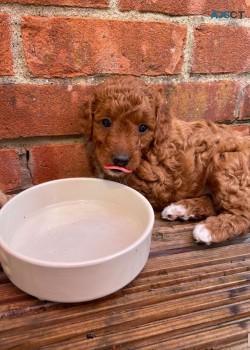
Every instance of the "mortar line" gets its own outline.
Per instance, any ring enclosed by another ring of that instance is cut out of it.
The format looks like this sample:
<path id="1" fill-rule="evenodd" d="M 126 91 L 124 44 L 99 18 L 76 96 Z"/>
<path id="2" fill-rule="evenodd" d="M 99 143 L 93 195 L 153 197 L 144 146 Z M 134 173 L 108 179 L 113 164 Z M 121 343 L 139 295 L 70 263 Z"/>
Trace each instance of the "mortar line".
<path id="1" fill-rule="evenodd" d="M 39 85 L 58 85 L 63 86 L 74 85 L 94 85 L 100 82 L 109 77 L 118 75 L 121 76 L 121 74 L 98 74 L 90 76 L 82 76 L 67 78 L 48 78 L 24 76 L 20 75 L 18 77 L 12 76 L 0 77 L 0 85 L 18 84 Z M 189 75 L 188 71 L 181 74 L 183 75 L 160 75 L 156 76 L 140 75 L 139 77 L 143 80 L 148 83 L 181 83 L 188 82 L 193 83 L 197 82 L 204 83 L 209 82 L 232 81 L 236 82 L 241 81 L 245 83 L 249 82 L 250 77 L 250 73 L 232 74 L 234 73 L 226 74 L 197 74 Z"/>
<path id="2" fill-rule="evenodd" d="M 242 104 L 244 96 L 244 94 L 246 86 L 246 82 L 242 82 L 241 80 L 241 82 L 238 95 L 236 101 L 235 106 L 234 117 L 234 121 L 238 122 L 237 123 L 241 121 L 239 118 L 240 118 L 240 111 Z"/>
<path id="3" fill-rule="evenodd" d="M 11 14 L 12 32 L 12 55 L 14 63 L 14 72 L 15 76 L 14 77 L 15 79 L 23 81 L 23 79 L 29 78 L 30 77 L 26 63 L 24 58 L 24 54 L 22 45 L 21 32 L 21 16 L 18 14 Z"/>
<path id="4" fill-rule="evenodd" d="M 116 13 L 116 12 L 120 12 L 119 7 L 119 0 L 109 0 L 109 7 L 110 11 L 112 11 Z"/>
<path id="5" fill-rule="evenodd" d="M 192 66 L 193 57 L 194 39 L 194 32 L 195 28 L 194 25 L 190 25 L 190 23 L 187 27 L 187 33 L 186 42 L 184 50 L 184 59 L 183 63 L 182 74 L 184 81 L 189 81 L 190 79 L 191 72 Z"/>
<path id="6" fill-rule="evenodd" d="M 0 5 L 0 12 L 15 13 L 19 13 L 20 16 L 34 16 L 57 17 L 84 18 L 88 18 L 112 20 L 124 20 L 154 22 L 162 21 L 163 22 L 170 22 L 178 24 L 186 24 L 191 23 L 195 25 L 204 24 L 226 25 L 235 26 L 250 27 L 250 23 L 249 18 L 237 19 L 232 20 L 222 19 L 217 20 L 205 15 L 181 16 L 173 16 L 162 13 L 131 11 L 120 11 L 117 5 L 117 0 L 111 0 L 111 7 L 107 8 L 88 8 L 64 6 L 42 6 L 14 4 L 6 4 Z"/>
<path id="7" fill-rule="evenodd" d="M 83 142 L 83 136 L 79 135 L 66 135 L 62 136 L 40 136 L 16 138 L 6 139 L 0 139 L 0 149 L 9 148 L 15 148 L 13 149 L 28 151 L 30 147 L 37 146 L 55 145 L 68 144 L 72 144 L 72 145 L 76 143 Z"/>

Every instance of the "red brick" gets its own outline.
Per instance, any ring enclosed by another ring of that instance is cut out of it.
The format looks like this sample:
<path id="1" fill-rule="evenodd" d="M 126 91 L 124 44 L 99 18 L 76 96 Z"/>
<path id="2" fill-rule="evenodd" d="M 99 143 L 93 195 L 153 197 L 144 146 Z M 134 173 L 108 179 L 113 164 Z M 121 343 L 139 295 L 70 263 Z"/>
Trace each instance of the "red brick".
<path id="1" fill-rule="evenodd" d="M 0 138 L 7 138 L 28 137 L 39 136 L 62 135 L 68 135 L 81 134 L 81 125 L 80 121 L 81 117 L 83 103 L 90 91 L 89 87 L 77 85 L 72 86 L 48 85 L 0 85 Z"/>
<path id="2" fill-rule="evenodd" d="M 11 51 L 11 28 L 9 16 L 6 14 L 0 14 L 0 67 L 0 75 L 6 76 L 10 76 L 13 75 L 13 63 Z"/>
<path id="3" fill-rule="evenodd" d="M 12 191 L 20 187 L 21 185 L 21 173 L 19 160 L 17 152 L 13 149 L 0 149 L 0 188 L 3 192 L 7 192 Z"/>
<path id="4" fill-rule="evenodd" d="M 139 0 L 120 0 L 119 4 L 120 10 L 124 11 L 135 10 L 145 12 L 156 12 L 163 13 L 171 15 L 207 15 L 211 16 L 212 12 L 216 10 L 227 11 L 237 11 L 241 10 L 245 12 L 244 16 L 250 16 L 250 10 L 249 5 L 246 1 L 238 0 L 212 0 L 202 0 L 204 1 L 196 0 L 178 0 L 180 1 L 172 0 L 147 0 L 143 1 Z"/>
<path id="5" fill-rule="evenodd" d="M 250 47 L 250 28 L 244 27 L 213 25 L 202 25 L 196 28 L 195 33 L 194 58 L 192 70 L 193 73 L 235 73 L 250 72 L 250 61 L 249 57 Z"/>
<path id="6" fill-rule="evenodd" d="M 238 94 L 239 92 L 239 83 L 230 81 L 221 81 L 219 82 L 203 82 L 185 83 L 167 84 L 164 88 L 169 108 L 169 113 L 174 116 L 188 121 L 202 119 L 204 118 L 209 120 L 218 121 L 234 120 L 234 112 Z"/>
<path id="7" fill-rule="evenodd" d="M 92 172 L 91 172 L 87 155 L 85 147 L 83 143 L 77 143 L 73 144 L 55 144 L 43 146 L 35 146 L 30 149 L 30 155 L 29 166 L 34 184 L 42 183 L 43 182 L 61 178 L 76 177 L 93 176 Z"/>
<path id="8" fill-rule="evenodd" d="M 22 35 L 25 55 L 29 70 L 33 76 L 52 77 L 71 77 L 76 76 L 108 73 L 129 74 L 139 75 L 143 74 L 148 75 L 177 74 L 181 73 L 183 58 L 183 51 L 186 34 L 186 28 L 182 25 L 171 23 L 109 20 L 65 18 L 45 18 L 44 17 L 23 17 L 22 24 Z"/>
<path id="9" fill-rule="evenodd" d="M 23 4 L 42 5 L 69 6 L 80 7 L 101 8 L 107 8 L 109 4 L 109 0 L 0 0 L 0 3 L 16 3 Z"/>
<path id="10" fill-rule="evenodd" d="M 240 119 L 249 119 L 250 121 L 250 84 L 246 86 L 244 94 L 243 101 L 240 112 Z"/>

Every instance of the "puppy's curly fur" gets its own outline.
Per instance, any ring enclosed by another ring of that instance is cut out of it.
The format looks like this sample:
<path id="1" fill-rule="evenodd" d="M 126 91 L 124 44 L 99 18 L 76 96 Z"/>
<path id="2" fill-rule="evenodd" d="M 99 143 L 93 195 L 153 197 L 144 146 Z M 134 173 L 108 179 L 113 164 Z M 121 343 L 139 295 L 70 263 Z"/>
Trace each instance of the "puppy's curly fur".
<path id="1" fill-rule="evenodd" d="M 83 124 L 85 137 L 89 140 L 94 164 L 99 176 L 125 183 L 144 194 L 155 208 L 163 210 L 162 217 L 169 220 L 182 219 L 206 219 L 204 223 L 196 225 L 193 235 L 196 240 L 207 243 L 224 241 L 246 232 L 250 227 L 250 136 L 234 132 L 228 127 L 204 120 L 191 122 L 171 118 L 167 111 L 166 103 L 157 89 L 146 84 L 140 79 L 132 77 L 117 77 L 108 79 L 96 87 L 92 97 L 85 109 Z M 129 175 L 125 170 L 132 171 Z"/>

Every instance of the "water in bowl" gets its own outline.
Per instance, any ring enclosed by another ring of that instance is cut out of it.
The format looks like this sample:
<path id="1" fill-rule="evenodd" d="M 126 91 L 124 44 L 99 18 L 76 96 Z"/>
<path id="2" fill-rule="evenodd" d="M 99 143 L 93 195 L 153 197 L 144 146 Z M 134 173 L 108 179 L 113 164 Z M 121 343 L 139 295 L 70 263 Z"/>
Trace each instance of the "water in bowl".
<path id="1" fill-rule="evenodd" d="M 88 261 L 102 258 L 115 253 L 129 246 L 138 239 L 143 230 L 142 223 L 131 213 L 121 206 L 113 203 L 97 201 L 81 201 L 64 202 L 59 204 L 48 206 L 36 212 L 31 213 L 28 217 L 24 218 L 23 222 L 16 227 L 9 240 L 9 246 L 17 252 L 31 258 L 49 262 L 59 262 L 68 263 Z"/>

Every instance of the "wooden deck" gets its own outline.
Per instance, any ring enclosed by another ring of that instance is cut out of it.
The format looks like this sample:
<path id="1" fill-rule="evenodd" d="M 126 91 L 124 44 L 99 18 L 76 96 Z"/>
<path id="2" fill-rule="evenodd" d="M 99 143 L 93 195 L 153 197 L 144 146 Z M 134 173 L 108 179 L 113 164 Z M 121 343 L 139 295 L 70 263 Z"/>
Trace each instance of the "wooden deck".
<path id="1" fill-rule="evenodd" d="M 248 350 L 248 334 L 250 330 L 250 234 L 242 236 L 228 243 L 208 247 L 193 243 L 191 232 L 194 224 L 169 223 L 156 219 L 154 230 L 150 257 L 142 273 L 129 285 L 111 296 L 90 302 L 74 304 L 64 304 L 40 301 L 22 292 L 12 285 L 1 270 L 0 275 L 0 349 L 23 350 L 35 349 L 82 350 L 94 349 L 103 350 L 126 350 L 131 349 L 155 350 L 206 349 Z"/>

